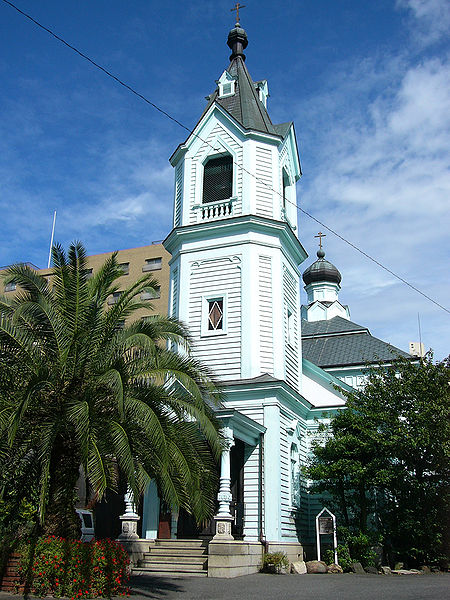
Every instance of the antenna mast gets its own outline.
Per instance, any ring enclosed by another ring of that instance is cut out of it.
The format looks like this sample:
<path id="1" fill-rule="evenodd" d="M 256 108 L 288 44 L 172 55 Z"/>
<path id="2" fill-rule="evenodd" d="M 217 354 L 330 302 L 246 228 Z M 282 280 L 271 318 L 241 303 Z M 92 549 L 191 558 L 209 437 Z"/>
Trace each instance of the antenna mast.
<path id="1" fill-rule="evenodd" d="M 56 210 L 54 211 L 53 220 L 51 236 L 49 252 L 47 269 L 48 268 L 50 268 L 51 258 L 53 243 L 56 220 L 56 216 L 57 212 Z"/>

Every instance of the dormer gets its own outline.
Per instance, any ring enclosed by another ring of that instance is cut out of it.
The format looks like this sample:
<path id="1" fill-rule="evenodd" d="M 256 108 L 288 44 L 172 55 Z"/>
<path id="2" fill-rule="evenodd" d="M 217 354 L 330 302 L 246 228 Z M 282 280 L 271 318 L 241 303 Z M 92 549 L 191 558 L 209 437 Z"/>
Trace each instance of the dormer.
<path id="1" fill-rule="evenodd" d="M 235 94 L 236 88 L 236 80 L 231 76 L 226 69 L 222 74 L 220 78 L 216 82 L 218 85 L 218 97 L 223 98 L 231 96 Z"/>
<path id="2" fill-rule="evenodd" d="M 255 87 L 258 93 L 259 100 L 263 103 L 264 106 L 267 110 L 267 98 L 269 97 L 268 86 L 267 80 L 263 80 L 261 81 L 255 82 Z"/>

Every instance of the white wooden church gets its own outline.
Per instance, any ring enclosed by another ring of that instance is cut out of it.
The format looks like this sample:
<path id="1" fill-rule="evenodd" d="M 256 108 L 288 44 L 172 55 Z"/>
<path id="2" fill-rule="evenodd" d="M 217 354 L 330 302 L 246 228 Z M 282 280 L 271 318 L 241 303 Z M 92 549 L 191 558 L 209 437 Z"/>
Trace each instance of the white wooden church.
<path id="1" fill-rule="evenodd" d="M 319 249 L 317 260 L 303 274 L 309 305 L 300 307 L 301 265 L 308 256 L 297 235 L 296 183 L 302 174 L 293 122 L 273 125 L 267 111 L 268 81 L 253 81 L 245 64 L 246 33 L 238 23 L 229 33 L 230 63 L 219 79 L 193 132 L 178 146 L 170 160 L 175 172 L 173 228 L 163 244 L 172 256 L 171 264 L 169 313 L 187 324 L 193 337 L 195 355 L 212 368 L 225 387 L 225 401 L 219 415 L 228 444 L 222 456 L 215 537 L 208 543 L 199 541 L 208 557 L 208 574 L 219 576 L 232 576 L 256 571 L 262 548 L 285 551 L 293 561 L 302 556 L 302 547 L 314 541 L 314 517 L 318 507 L 301 478 L 300 467 L 306 460 L 312 435 L 325 411 L 339 410 L 345 403 L 339 389 L 360 385 L 364 364 L 375 359 L 391 361 L 393 348 L 371 336 L 368 330 L 350 321 L 348 308 L 339 303 L 340 274 Z M 150 487 L 144 499 L 141 542 L 155 552 L 155 539 L 161 536 L 161 514 L 156 488 Z M 179 539 L 196 537 L 185 514 L 170 513 L 166 538 Z M 143 564 L 152 567 L 148 555 Z M 155 570 L 162 570 L 161 559 Z"/>

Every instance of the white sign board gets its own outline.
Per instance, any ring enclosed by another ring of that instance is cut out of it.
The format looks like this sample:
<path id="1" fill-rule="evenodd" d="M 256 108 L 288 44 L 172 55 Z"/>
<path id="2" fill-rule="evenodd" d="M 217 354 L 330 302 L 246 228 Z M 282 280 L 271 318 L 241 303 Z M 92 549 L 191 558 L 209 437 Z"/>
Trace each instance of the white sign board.
<path id="1" fill-rule="evenodd" d="M 316 517 L 316 530 L 317 552 L 318 561 L 321 561 L 321 535 L 333 535 L 334 563 L 338 565 L 337 548 L 336 521 L 336 516 L 324 507 Z"/>

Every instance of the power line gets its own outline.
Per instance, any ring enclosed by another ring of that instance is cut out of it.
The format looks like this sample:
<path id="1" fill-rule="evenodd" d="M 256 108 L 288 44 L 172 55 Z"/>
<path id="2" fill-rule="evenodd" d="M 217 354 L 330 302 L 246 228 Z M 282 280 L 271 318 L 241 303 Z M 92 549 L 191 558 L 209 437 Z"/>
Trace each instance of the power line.
<path id="1" fill-rule="evenodd" d="M 220 154 L 223 154 L 220 148 L 216 148 L 163 109 L 151 101 L 139 92 L 85 54 L 74 46 L 69 43 L 8 0 L 2 0 L 12 8 L 74 52 L 112 79 L 159 112 L 207 145 Z M 288 203 L 294 206 L 303 214 L 311 219 L 378 266 L 409 287 L 446 312 L 450 314 L 450 310 L 445 307 L 387 267 L 334 230 L 305 210 L 296 203 L 284 198 L 281 193 L 241 165 L 233 160 L 233 164 L 239 169 L 252 177 Z"/>

